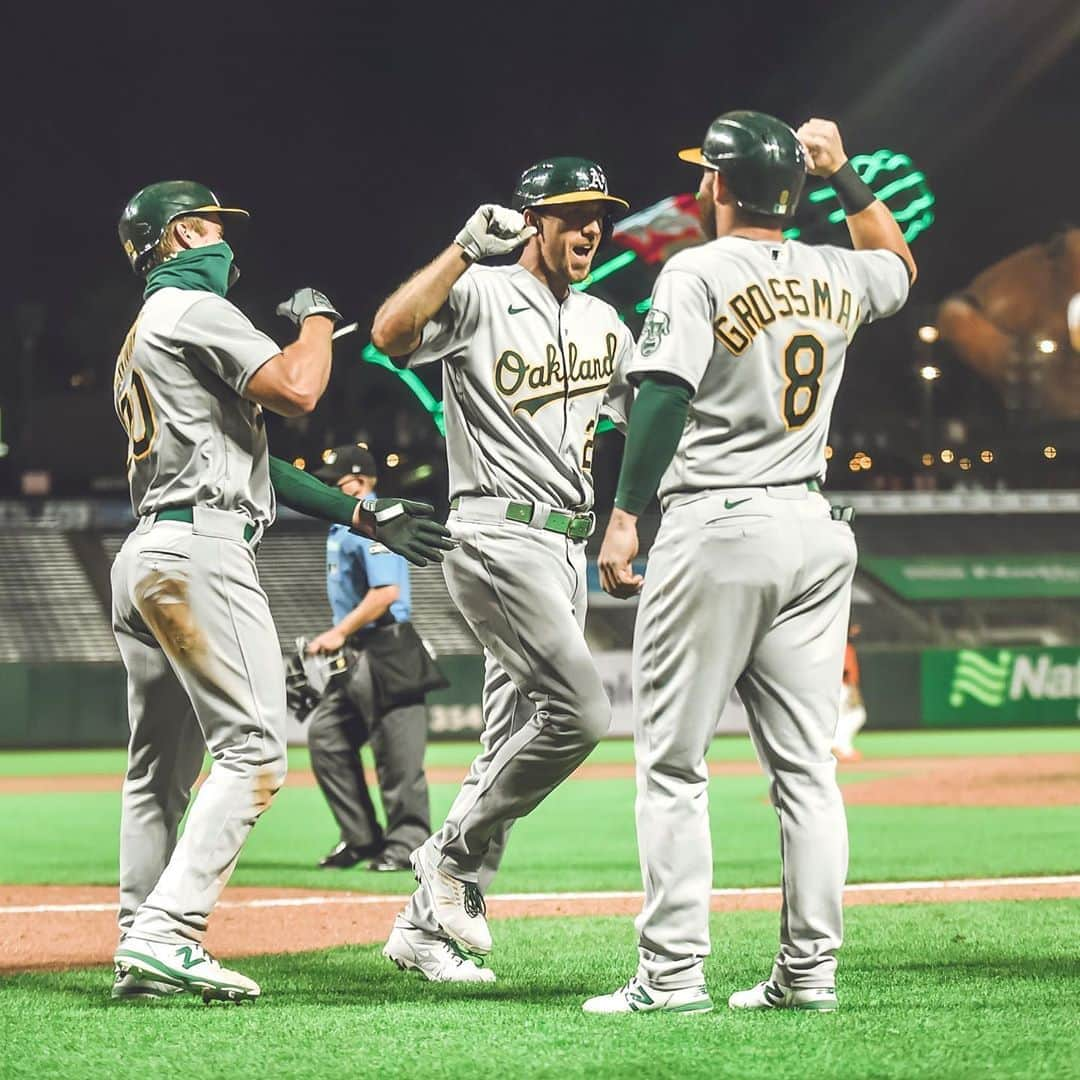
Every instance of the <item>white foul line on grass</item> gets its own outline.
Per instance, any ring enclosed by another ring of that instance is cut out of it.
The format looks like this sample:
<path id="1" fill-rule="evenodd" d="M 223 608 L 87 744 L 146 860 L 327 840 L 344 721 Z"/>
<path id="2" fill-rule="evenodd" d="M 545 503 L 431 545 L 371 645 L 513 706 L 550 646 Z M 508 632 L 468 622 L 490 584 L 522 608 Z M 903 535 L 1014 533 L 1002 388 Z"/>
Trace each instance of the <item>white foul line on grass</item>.
<path id="1" fill-rule="evenodd" d="M 1004 877 L 1000 878 L 866 883 L 847 884 L 845 893 L 924 891 L 1056 885 L 1080 885 L 1080 874 L 1074 875 Z M 223 909 L 285 908 L 330 905 L 383 905 L 404 903 L 405 894 L 346 894 L 318 896 L 284 897 L 220 902 L 216 907 Z M 487 899 L 492 902 L 558 902 L 592 900 L 643 900 L 644 894 L 640 891 L 585 891 L 556 893 L 516 893 L 491 895 Z M 70 904 L 53 904 L 0 906 L 0 916 L 39 913 L 113 913 L 117 911 L 117 904 L 74 903 Z M 711 897 L 781 896 L 779 887 L 745 887 L 712 889 Z"/>

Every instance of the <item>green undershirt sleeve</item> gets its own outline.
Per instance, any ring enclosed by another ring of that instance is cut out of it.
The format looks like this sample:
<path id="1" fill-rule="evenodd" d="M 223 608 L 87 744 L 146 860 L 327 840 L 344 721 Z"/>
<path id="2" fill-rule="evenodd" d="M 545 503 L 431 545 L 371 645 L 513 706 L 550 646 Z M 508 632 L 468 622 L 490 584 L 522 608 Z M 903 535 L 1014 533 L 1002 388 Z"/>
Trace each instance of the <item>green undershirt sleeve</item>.
<path id="1" fill-rule="evenodd" d="M 661 478 L 673 457 L 683 432 L 692 394 L 691 388 L 679 378 L 659 373 L 645 375 L 639 386 L 631 411 L 615 501 L 615 506 L 631 514 L 640 515 L 656 493 Z"/>
<path id="2" fill-rule="evenodd" d="M 270 479 L 278 500 L 284 505 L 306 515 L 342 525 L 351 526 L 356 505 L 358 501 L 283 460 L 270 455 L 269 460 Z"/>

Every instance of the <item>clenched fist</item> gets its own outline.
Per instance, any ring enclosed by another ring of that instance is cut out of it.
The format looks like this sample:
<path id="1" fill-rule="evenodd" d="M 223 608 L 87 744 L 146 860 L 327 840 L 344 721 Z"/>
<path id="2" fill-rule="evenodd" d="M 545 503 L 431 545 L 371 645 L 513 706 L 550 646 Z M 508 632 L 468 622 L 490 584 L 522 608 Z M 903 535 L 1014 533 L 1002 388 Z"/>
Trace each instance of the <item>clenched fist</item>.
<path id="1" fill-rule="evenodd" d="M 287 318 L 299 327 L 307 317 L 314 315 L 321 315 L 337 322 L 342 318 L 325 295 L 312 287 L 300 288 L 290 297 L 277 306 L 276 313 L 280 316 Z"/>
<path id="2" fill-rule="evenodd" d="M 461 246 L 471 262 L 495 255 L 504 255 L 513 251 L 536 233 L 535 227 L 527 226 L 522 214 L 514 210 L 494 204 L 484 204 L 478 208 L 455 238 L 455 243 Z"/>
<path id="3" fill-rule="evenodd" d="M 833 121 L 819 118 L 812 118 L 798 128 L 796 135 L 803 147 L 807 160 L 807 170 L 812 175 L 820 177 L 830 177 L 840 169 L 848 159 L 843 147 L 838 127 Z"/>

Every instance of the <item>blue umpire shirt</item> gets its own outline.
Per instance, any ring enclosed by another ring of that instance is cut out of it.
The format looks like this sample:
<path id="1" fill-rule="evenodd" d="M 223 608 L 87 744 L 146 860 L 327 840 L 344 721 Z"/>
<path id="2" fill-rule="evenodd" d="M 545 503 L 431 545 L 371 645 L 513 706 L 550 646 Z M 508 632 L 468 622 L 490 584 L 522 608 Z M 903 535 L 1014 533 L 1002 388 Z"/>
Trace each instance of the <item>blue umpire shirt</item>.
<path id="1" fill-rule="evenodd" d="M 346 525 L 331 525 L 327 540 L 327 591 L 335 625 L 356 608 L 371 588 L 393 585 L 399 586 L 399 597 L 391 606 L 390 610 L 396 621 L 408 621 L 411 614 L 411 595 L 409 571 L 407 561 L 378 542 L 353 533 Z"/>

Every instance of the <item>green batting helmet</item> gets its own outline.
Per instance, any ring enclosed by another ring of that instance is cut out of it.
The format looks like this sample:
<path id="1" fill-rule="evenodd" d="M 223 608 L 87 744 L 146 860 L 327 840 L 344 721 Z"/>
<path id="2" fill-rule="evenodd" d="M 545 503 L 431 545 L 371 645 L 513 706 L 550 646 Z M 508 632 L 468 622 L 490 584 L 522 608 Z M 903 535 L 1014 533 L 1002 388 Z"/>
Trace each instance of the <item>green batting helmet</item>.
<path id="1" fill-rule="evenodd" d="M 805 155 L 795 132 L 781 120 L 760 112 L 741 110 L 725 113 L 714 120 L 707 131 L 701 147 L 682 150 L 678 156 L 682 159 L 722 173 L 739 207 L 748 211 L 786 218 L 794 215 L 806 178 Z"/>
<path id="2" fill-rule="evenodd" d="M 140 275 L 146 272 L 148 260 L 155 246 L 162 237 L 169 223 L 180 217 L 205 213 L 237 214 L 248 218 L 248 211 L 240 209 L 222 206 L 214 193 L 208 187 L 193 181 L 173 180 L 154 183 L 140 190 L 129 200 L 122 213 L 118 226 L 119 238 L 133 270 Z"/>
<path id="3" fill-rule="evenodd" d="M 531 166 L 523 172 L 515 188 L 512 203 L 513 209 L 520 211 L 530 208 L 596 200 L 614 204 L 624 209 L 628 208 L 629 202 L 609 194 L 606 175 L 598 163 L 579 157 L 551 157 L 543 160 Z"/>

